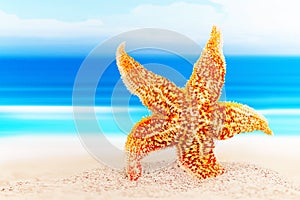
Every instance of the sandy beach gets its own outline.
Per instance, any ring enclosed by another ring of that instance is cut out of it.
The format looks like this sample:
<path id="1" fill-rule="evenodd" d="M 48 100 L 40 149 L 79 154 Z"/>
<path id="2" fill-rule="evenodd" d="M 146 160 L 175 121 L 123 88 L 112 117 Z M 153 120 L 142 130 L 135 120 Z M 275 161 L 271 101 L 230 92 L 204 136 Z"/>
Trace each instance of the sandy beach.
<path id="1" fill-rule="evenodd" d="M 184 199 L 296 199 L 300 199 L 300 169 L 299 147 L 300 137 L 282 137 L 252 136 L 248 134 L 225 141 L 217 141 L 216 153 L 220 161 L 226 169 L 226 173 L 218 177 L 204 180 L 195 179 L 185 172 L 173 161 L 167 165 L 161 162 L 148 160 L 144 162 L 144 173 L 138 182 L 131 182 L 126 178 L 124 170 L 113 169 L 95 160 L 83 147 L 76 136 L 49 136 L 45 137 L 29 136 L 3 138 L 0 143 L 0 154 L 1 158 L 0 165 L 1 172 L 0 179 L 0 199 Z M 154 167 L 159 165 L 164 167 Z"/>

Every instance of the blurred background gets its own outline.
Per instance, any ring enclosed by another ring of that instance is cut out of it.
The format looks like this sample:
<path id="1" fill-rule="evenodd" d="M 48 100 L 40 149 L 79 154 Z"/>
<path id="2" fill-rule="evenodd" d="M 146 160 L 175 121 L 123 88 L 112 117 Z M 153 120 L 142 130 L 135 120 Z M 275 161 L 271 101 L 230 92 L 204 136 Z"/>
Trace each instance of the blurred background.
<path id="1" fill-rule="evenodd" d="M 170 0 L 159 2 L 152 0 L 147 0 L 142 2 L 135 0 L 126 2 L 114 0 L 105 3 L 95 0 L 61 1 L 55 0 L 47 2 L 30 0 L 22 1 L 11 0 L 0 2 L 0 136 L 35 135 L 76 134 L 76 129 L 73 118 L 72 101 L 73 85 L 78 71 L 83 61 L 97 45 L 118 34 L 135 29 L 151 27 L 156 28 L 168 29 L 185 35 L 204 48 L 213 24 L 220 27 L 223 33 L 224 43 L 224 52 L 227 64 L 227 69 L 224 100 L 244 103 L 254 108 L 266 116 L 275 134 L 283 136 L 300 135 L 300 107 L 300 26 L 297 26 L 300 15 L 298 11 L 298 2 L 294 0 L 280 1 L 260 1 L 256 0 L 245 2 L 230 0 L 195 1 L 189 0 L 182 1 Z M 130 129 L 121 130 L 116 122 L 110 109 L 112 92 L 120 76 L 114 61 L 106 70 L 100 80 L 96 91 L 95 102 L 99 124 L 105 133 L 115 135 L 127 133 Z M 183 75 L 185 79 L 189 79 L 193 65 L 180 57 L 167 54 L 152 55 L 145 51 L 137 53 L 132 52 L 132 56 L 142 64 L 146 64 L 150 62 L 157 63 L 172 67 Z M 128 105 L 119 104 L 132 108 L 128 112 L 133 124 L 150 113 L 142 105 L 137 97 L 131 97 Z M 176 77 L 170 79 L 183 88 L 185 82 L 177 82 Z M 201 51 L 191 55 L 192 60 L 196 61 Z M 124 86 L 122 90 L 124 96 L 130 95 Z"/>

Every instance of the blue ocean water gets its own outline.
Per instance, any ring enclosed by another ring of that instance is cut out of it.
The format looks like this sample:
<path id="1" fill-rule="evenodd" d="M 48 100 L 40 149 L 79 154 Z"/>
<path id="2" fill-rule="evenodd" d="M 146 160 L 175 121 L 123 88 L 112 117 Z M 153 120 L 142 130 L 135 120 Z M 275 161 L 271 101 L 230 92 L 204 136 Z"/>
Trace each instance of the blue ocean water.
<path id="1" fill-rule="evenodd" d="M 76 134 L 76 128 L 73 116 L 72 99 L 73 85 L 78 71 L 85 57 L 0 57 L 0 136 L 5 136 L 29 134 Z M 258 110 L 267 118 L 275 134 L 280 135 L 300 135 L 300 127 L 296 124 L 300 123 L 300 57 L 284 56 L 226 56 L 227 70 L 224 96 L 222 100 L 244 103 Z M 131 96 L 120 80 L 120 76 L 115 63 L 114 61 L 107 68 L 100 79 L 97 88 L 91 88 L 87 85 L 86 90 L 95 89 L 95 98 L 96 116 L 103 131 L 108 134 L 127 134 L 130 130 L 131 126 L 141 118 L 150 113 L 142 105 L 137 97 Z M 192 64 L 180 57 L 167 55 L 155 56 L 149 56 L 135 54 L 135 58 L 151 70 L 167 77 L 182 87 L 192 72 Z M 129 111 L 122 109 L 117 114 L 125 119 L 119 118 L 117 122 L 114 115 L 110 109 L 112 105 L 112 96 L 114 100 L 113 105 L 121 108 L 130 107 Z M 127 120 L 131 123 L 121 123 Z"/>

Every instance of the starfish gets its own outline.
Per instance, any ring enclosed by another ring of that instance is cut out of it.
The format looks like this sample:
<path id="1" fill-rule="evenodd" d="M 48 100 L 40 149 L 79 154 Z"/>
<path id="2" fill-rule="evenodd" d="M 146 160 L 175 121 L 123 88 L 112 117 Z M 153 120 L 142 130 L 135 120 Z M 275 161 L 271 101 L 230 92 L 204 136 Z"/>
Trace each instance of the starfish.
<path id="1" fill-rule="evenodd" d="M 217 161 L 214 151 L 215 146 L 214 140 L 224 140 L 232 137 L 237 134 L 259 130 L 267 134 L 272 135 L 272 131 L 268 126 L 267 120 L 253 109 L 245 105 L 231 102 L 218 102 L 220 97 L 225 78 L 226 68 L 225 60 L 222 49 L 221 31 L 215 26 L 213 26 L 210 37 L 200 57 L 195 63 L 191 77 L 187 82 L 184 88 L 177 87 L 173 82 L 146 69 L 125 52 L 125 42 L 118 47 L 116 54 L 116 60 L 123 82 L 131 93 L 139 97 L 143 105 L 147 106 L 152 113 L 152 115 L 142 119 L 133 127 L 127 138 L 125 149 L 127 157 L 126 173 L 130 180 L 138 180 L 142 173 L 142 169 L 141 160 L 150 153 L 156 151 L 170 147 L 176 147 L 178 161 L 181 167 L 197 178 L 202 179 L 216 176 L 222 174 L 225 170 Z"/>

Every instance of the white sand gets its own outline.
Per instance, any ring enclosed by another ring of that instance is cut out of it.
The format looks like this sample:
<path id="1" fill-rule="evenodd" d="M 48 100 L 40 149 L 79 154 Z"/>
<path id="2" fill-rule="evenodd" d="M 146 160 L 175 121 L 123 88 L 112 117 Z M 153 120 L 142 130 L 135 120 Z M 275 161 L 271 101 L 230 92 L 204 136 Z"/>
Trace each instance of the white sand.
<path id="1" fill-rule="evenodd" d="M 217 143 L 217 156 L 227 170 L 225 174 L 218 177 L 200 181 L 193 178 L 174 163 L 163 168 L 159 168 L 155 171 L 152 170 L 154 165 L 158 165 L 162 163 L 155 163 L 145 166 L 145 172 L 138 182 L 131 182 L 126 179 L 124 171 L 112 169 L 97 162 L 83 148 L 78 139 L 71 137 L 29 137 L 3 138 L 0 143 L 0 167 L 1 171 L 0 180 L 0 199 L 133 199 L 143 199 L 231 199 L 300 199 L 300 171 L 299 149 L 300 137 L 289 137 L 247 136 L 237 137 L 227 141 L 221 141 Z"/>

